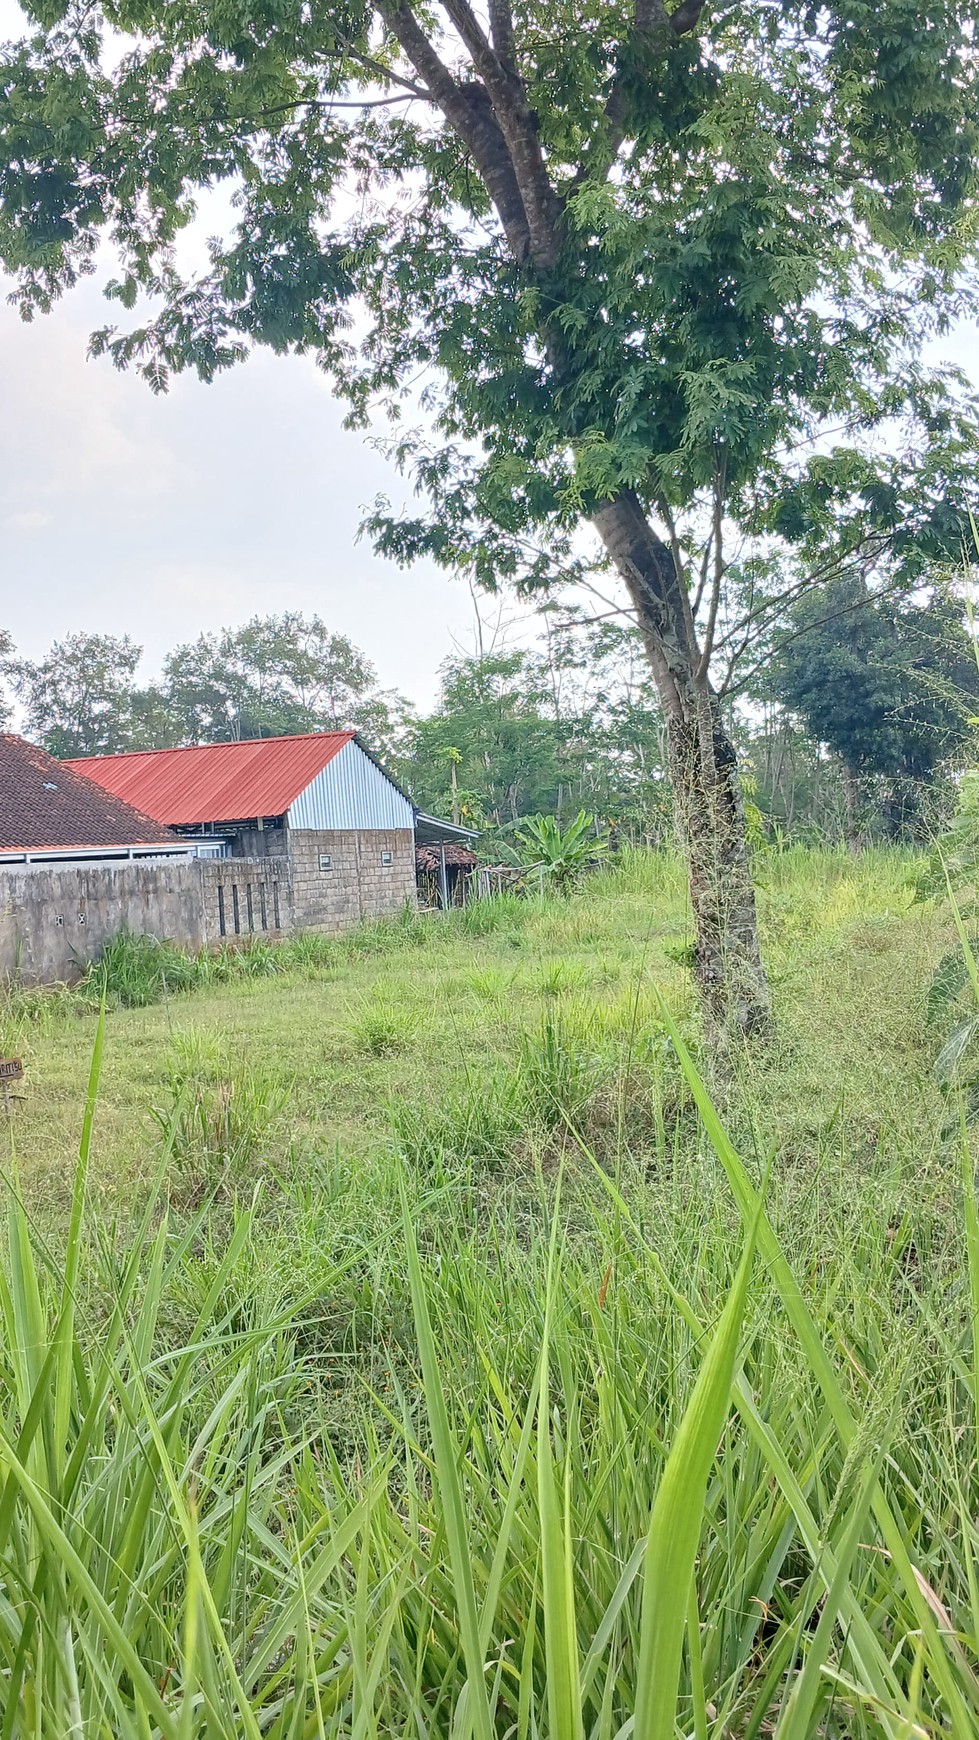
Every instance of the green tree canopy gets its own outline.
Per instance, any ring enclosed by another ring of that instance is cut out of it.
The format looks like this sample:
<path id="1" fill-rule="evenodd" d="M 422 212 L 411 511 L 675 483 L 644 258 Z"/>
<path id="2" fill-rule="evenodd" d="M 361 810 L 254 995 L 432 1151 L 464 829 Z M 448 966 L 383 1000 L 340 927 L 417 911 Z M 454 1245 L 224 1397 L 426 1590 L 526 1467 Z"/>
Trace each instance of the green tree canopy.
<path id="1" fill-rule="evenodd" d="M 448 815 L 455 803 L 465 821 L 510 832 L 518 819 L 543 812 L 569 821 L 583 808 L 645 840 L 655 835 L 662 821 L 664 766 L 662 714 L 636 632 L 614 623 L 586 624 L 569 615 L 548 628 L 543 650 L 516 649 L 451 660 L 443 667 L 441 691 L 434 711 L 414 724 L 403 773 L 421 806 Z"/>
<path id="2" fill-rule="evenodd" d="M 0 676 L 8 680 L 11 674 L 11 663 L 14 657 L 14 643 L 8 631 L 0 629 Z M 10 721 L 10 709 L 6 695 L 3 690 L 0 690 L 0 729 L 5 728 Z"/>
<path id="3" fill-rule="evenodd" d="M 8 666 L 15 694 L 22 706 L 26 734 L 59 758 L 112 753 L 132 746 L 134 678 L 143 650 L 128 637 L 71 633 L 55 643 L 42 661 L 12 660 Z"/>
<path id="4" fill-rule="evenodd" d="M 289 611 L 279 616 L 255 617 L 241 627 L 199 637 L 195 642 L 177 647 L 165 660 L 163 687 L 169 713 L 180 742 L 202 742 L 360 727 L 374 740 L 389 738 L 395 698 L 380 695 L 374 667 L 346 637 L 331 633 L 321 619 Z"/>
<path id="5" fill-rule="evenodd" d="M 423 387 L 429 430 L 396 446 L 428 506 L 403 518 L 379 504 L 370 524 L 380 547 L 404 561 L 425 553 L 488 584 L 546 585 L 587 561 L 578 531 L 589 524 L 629 594 L 659 692 L 690 861 L 699 982 L 712 1020 L 746 1030 L 765 1022 L 766 1004 L 734 751 L 709 677 L 733 534 L 788 541 L 811 561 L 876 545 L 910 572 L 958 543 L 968 487 L 974 487 L 975 405 L 955 372 L 924 366 L 923 343 L 967 305 L 964 271 L 973 256 L 979 70 L 970 1 L 840 0 L 802 10 L 785 0 L 573 5 L 564 0 L 490 0 L 485 13 L 460 0 L 417 9 L 407 0 L 311 5 L 299 0 L 35 0 L 25 41 L 8 49 L 0 79 L 0 257 L 17 276 L 20 307 L 30 316 L 99 264 L 104 242 L 119 260 L 107 292 L 133 320 L 94 341 L 161 389 L 184 366 L 209 378 L 259 345 L 316 353 L 359 421 Z M 223 183 L 235 191 L 234 218 L 214 241 L 204 273 L 185 272 L 175 245 L 201 191 Z"/>
<path id="6" fill-rule="evenodd" d="M 773 671 L 775 686 L 786 708 L 802 719 L 809 733 L 837 755 L 853 782 L 871 777 L 885 784 L 887 809 L 895 822 L 901 810 L 919 806 L 923 788 L 971 739 L 979 683 L 974 652 L 959 600 L 941 589 L 909 599 L 872 591 L 863 577 L 851 574 L 803 597 L 791 613 L 789 630 L 776 655 Z"/>
<path id="7" fill-rule="evenodd" d="M 449 815 L 453 803 L 452 768 L 456 775 L 456 797 L 463 819 L 478 826 L 503 827 L 535 809 L 554 810 L 558 802 L 560 740 L 555 721 L 545 713 L 547 697 L 527 653 L 517 651 L 450 660 L 443 668 L 440 694 L 434 712 L 414 725 L 404 773 L 420 806 Z"/>
<path id="8" fill-rule="evenodd" d="M 0 663 L 21 706 L 25 731 L 59 758 L 228 740 L 235 738 L 357 728 L 380 754 L 396 758 L 401 752 L 410 709 L 401 696 L 379 690 L 373 666 L 346 637 L 329 633 L 321 619 L 292 612 L 252 620 L 174 649 L 165 660 L 160 681 L 138 688 L 134 678 L 143 650 L 127 637 L 74 634 L 55 642 L 39 663 L 15 657 L 8 636 L 0 640 Z"/>

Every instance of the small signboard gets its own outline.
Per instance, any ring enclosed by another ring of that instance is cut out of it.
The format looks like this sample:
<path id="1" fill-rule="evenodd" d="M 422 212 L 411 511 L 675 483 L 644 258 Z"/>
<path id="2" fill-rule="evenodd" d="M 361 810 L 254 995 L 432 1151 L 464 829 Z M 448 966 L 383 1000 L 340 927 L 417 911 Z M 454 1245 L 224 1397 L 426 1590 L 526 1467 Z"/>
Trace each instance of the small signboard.
<path id="1" fill-rule="evenodd" d="M 0 1083 L 6 1084 L 21 1080 L 24 1074 L 24 1068 L 22 1060 L 18 1058 L 10 1058 L 8 1059 L 0 1059 Z"/>

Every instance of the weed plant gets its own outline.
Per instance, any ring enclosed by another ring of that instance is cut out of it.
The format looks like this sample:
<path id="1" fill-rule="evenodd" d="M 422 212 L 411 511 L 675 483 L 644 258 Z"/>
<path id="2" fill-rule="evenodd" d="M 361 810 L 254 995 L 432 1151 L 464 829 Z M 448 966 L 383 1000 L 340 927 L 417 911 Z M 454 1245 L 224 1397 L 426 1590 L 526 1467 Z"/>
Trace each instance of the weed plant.
<path id="1" fill-rule="evenodd" d="M 219 1036 L 197 1028 L 174 1037 L 166 1070 L 166 1095 L 163 1103 L 153 1108 L 153 1116 L 161 1131 L 165 1148 L 184 1193 L 189 1189 L 202 1194 L 220 1181 L 233 1183 L 247 1177 L 266 1150 L 270 1132 L 290 1101 L 291 1084 L 276 1078 L 268 1069 L 242 1060 L 231 1060 L 226 1042 Z"/>
<path id="2" fill-rule="evenodd" d="M 351 1024 L 352 1035 L 357 1048 L 373 1057 L 381 1057 L 407 1050 L 418 1033 L 419 1021 L 417 1013 L 390 1001 L 376 1000 L 365 1005 L 354 1017 Z"/>

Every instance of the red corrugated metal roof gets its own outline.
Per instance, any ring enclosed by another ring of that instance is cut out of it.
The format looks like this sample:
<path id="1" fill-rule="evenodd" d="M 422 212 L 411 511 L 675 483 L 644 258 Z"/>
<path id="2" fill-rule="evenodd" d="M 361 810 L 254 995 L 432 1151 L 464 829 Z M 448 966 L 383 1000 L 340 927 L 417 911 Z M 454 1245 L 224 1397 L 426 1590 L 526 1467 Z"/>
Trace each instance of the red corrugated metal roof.
<path id="1" fill-rule="evenodd" d="M 355 735 L 351 731 L 252 740 L 78 759 L 64 764 L 158 820 L 173 827 L 283 816 L 297 797 Z"/>
<path id="2" fill-rule="evenodd" d="M 14 734 L 0 735 L 0 855 L 39 850 L 86 850 L 99 847 L 116 848 L 177 845 L 159 817 L 123 800 L 108 787 L 98 790 L 69 763 L 56 760 L 39 747 Z"/>

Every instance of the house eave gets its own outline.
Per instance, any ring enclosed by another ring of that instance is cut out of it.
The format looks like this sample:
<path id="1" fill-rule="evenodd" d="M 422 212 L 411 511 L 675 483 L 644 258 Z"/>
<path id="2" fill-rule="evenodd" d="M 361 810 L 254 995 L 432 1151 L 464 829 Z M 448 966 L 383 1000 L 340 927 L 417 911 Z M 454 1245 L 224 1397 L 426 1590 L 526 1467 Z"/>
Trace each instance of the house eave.
<path id="1" fill-rule="evenodd" d="M 454 840 L 470 842 L 477 840 L 479 831 L 446 821 L 416 809 L 414 813 L 416 838 L 422 843 L 437 843 L 441 840 Z"/>

